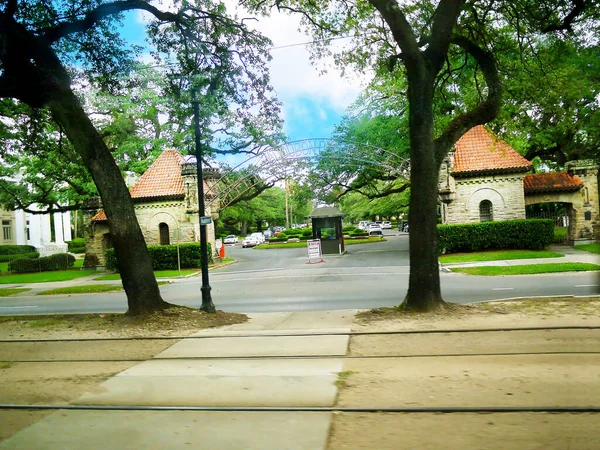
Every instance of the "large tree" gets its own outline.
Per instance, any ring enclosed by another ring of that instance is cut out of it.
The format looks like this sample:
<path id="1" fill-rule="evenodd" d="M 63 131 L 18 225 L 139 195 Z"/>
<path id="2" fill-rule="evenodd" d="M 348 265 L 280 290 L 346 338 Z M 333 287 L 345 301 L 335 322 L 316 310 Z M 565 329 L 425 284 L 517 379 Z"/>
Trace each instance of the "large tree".
<path id="1" fill-rule="evenodd" d="M 265 64 L 268 41 L 260 35 L 248 29 L 243 22 L 228 17 L 225 6 L 219 2 L 204 0 L 171 2 L 168 10 L 162 10 L 147 1 L 137 0 L 106 1 L 100 0 L 33 1 L 7 0 L 0 7 L 0 99 L 14 99 L 17 109 L 22 103 L 31 109 L 48 111 L 56 125 L 66 137 L 89 172 L 99 192 L 107 216 L 129 306 L 128 313 L 137 314 L 165 307 L 152 271 L 151 261 L 135 215 L 133 204 L 121 173 L 103 139 L 90 119 L 75 91 L 75 78 L 79 85 L 94 85 L 110 91 L 130 68 L 135 51 L 122 40 L 117 31 L 125 11 L 139 11 L 149 15 L 148 33 L 157 56 L 166 55 L 165 65 L 175 93 L 190 105 L 189 89 L 195 88 L 198 99 L 203 102 L 203 126 L 206 131 L 211 125 L 211 119 L 234 103 L 238 108 L 238 116 L 248 123 L 253 122 L 248 111 L 261 107 L 262 117 L 277 113 L 278 105 L 271 100 Z"/>
<path id="2" fill-rule="evenodd" d="M 580 26 L 578 20 L 584 20 L 597 26 L 597 0 L 560 0 L 539 2 L 470 0 L 418 0 L 410 1 L 384 0 L 334 0 L 315 2 L 308 0 L 275 0 L 272 4 L 279 8 L 301 13 L 304 18 L 304 24 L 314 32 L 317 52 L 330 54 L 332 50 L 322 45 L 329 43 L 332 37 L 348 36 L 354 44 L 336 53 L 336 61 L 345 66 L 354 66 L 362 70 L 369 66 L 376 75 L 383 69 L 397 72 L 406 79 L 406 98 L 408 102 L 408 121 L 411 168 L 410 182 L 411 186 L 410 210 L 411 230 L 419 231 L 410 235 L 410 274 L 408 291 L 404 303 L 406 309 L 420 311 L 434 310 L 443 305 L 438 268 L 436 228 L 439 168 L 451 147 L 468 130 L 474 126 L 492 121 L 498 114 L 501 104 L 501 81 L 494 53 L 503 51 L 502 43 L 506 36 L 519 42 L 523 51 L 530 47 L 530 42 L 542 38 L 542 33 L 567 33 Z M 453 68 L 449 60 L 452 51 L 462 53 L 465 66 L 472 68 L 472 78 L 479 87 L 480 100 L 475 104 L 456 98 L 459 86 L 452 84 Z M 435 95 L 444 84 L 449 98 L 456 100 L 450 103 L 447 117 L 434 116 Z M 262 0 L 247 0 L 256 7 L 264 8 L 271 4 Z"/>

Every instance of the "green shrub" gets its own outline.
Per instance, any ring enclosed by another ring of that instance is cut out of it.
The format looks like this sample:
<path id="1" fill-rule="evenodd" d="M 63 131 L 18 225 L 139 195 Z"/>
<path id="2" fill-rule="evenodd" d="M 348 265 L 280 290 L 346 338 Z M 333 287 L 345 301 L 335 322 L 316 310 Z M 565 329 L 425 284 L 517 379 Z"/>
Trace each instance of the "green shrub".
<path id="1" fill-rule="evenodd" d="M 65 241 L 68 246 L 68 251 L 74 253 L 84 253 L 85 251 L 85 239 L 83 238 L 77 238 L 70 241 Z M 84 251 L 80 252 L 79 251 L 75 251 L 75 249 L 79 249 L 84 247 Z"/>
<path id="2" fill-rule="evenodd" d="M 153 270 L 176 270 L 178 267 L 177 252 L 177 245 L 156 245 L 147 247 L 152 261 Z M 201 252 L 199 243 L 186 243 L 179 245 L 180 262 L 181 268 L 198 268 L 201 264 Z M 108 249 L 105 254 L 106 260 L 106 268 L 109 270 L 118 270 L 118 267 L 114 249 Z M 208 245 L 209 264 L 212 262 L 212 252 L 210 242 Z"/>
<path id="3" fill-rule="evenodd" d="M 307 238 L 311 238 L 313 236 L 313 232 L 312 227 L 308 227 L 310 228 L 305 228 L 301 230 L 302 232 L 301 236 L 305 239 Z"/>
<path id="4" fill-rule="evenodd" d="M 0 245 L 0 255 L 9 255 L 20 254 L 31 253 L 36 252 L 36 247 L 29 245 Z"/>
<path id="5" fill-rule="evenodd" d="M 358 229 L 354 231 L 350 231 L 348 234 L 352 237 L 363 236 L 367 236 L 368 234 L 368 232 L 364 230 Z"/>
<path id="6" fill-rule="evenodd" d="M 546 219 L 522 219 L 515 220 L 456 225 L 441 225 L 437 226 L 438 236 L 438 248 L 440 253 L 472 252 L 484 250 L 515 249 L 541 250 L 547 247 L 553 242 L 554 234 L 554 225 L 552 220 Z"/>
<path id="7" fill-rule="evenodd" d="M 271 244 L 271 242 L 275 243 L 279 242 L 283 242 L 287 241 L 288 238 L 285 234 L 284 236 L 278 235 L 278 236 L 271 238 L 268 240 Z"/>
<path id="8" fill-rule="evenodd" d="M 347 225 L 349 226 L 345 226 L 342 228 L 342 232 L 345 234 L 349 234 L 353 232 L 360 231 L 364 231 L 359 228 L 353 225 Z"/>
<path id="9" fill-rule="evenodd" d="M 87 268 L 95 267 L 99 265 L 99 259 L 96 255 L 92 254 L 88 254 L 86 253 L 84 257 L 84 259 L 82 267 Z"/>
<path id="10" fill-rule="evenodd" d="M 71 247 L 73 248 L 69 248 L 69 252 L 74 253 L 80 254 L 86 252 L 86 247 Z"/>
<path id="11" fill-rule="evenodd" d="M 75 257 L 67 253 L 61 253 L 43 257 L 33 259 L 29 258 L 22 258 L 11 260 L 8 267 L 10 272 L 18 273 L 35 272 L 62 270 L 67 269 L 73 266 L 75 261 Z"/>
<path id="12" fill-rule="evenodd" d="M 21 259 L 23 258 L 34 259 L 39 257 L 39 253 L 34 251 L 34 252 L 23 253 L 19 254 L 14 254 L 6 255 L 0 254 L 0 262 L 5 262 L 10 261 L 14 259 Z"/>

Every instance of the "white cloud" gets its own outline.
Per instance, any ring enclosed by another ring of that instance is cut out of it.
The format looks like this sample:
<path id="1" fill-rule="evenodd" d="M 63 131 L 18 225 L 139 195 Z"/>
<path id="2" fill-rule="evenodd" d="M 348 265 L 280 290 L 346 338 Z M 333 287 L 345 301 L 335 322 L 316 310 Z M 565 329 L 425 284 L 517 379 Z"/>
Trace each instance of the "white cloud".
<path id="1" fill-rule="evenodd" d="M 272 40 L 274 47 L 271 52 L 272 60 L 270 65 L 272 84 L 284 103 L 295 98 L 308 96 L 318 103 L 325 103 L 336 109 L 343 110 L 354 101 L 361 90 L 361 85 L 366 81 L 366 77 L 354 74 L 353 78 L 343 77 L 340 71 L 332 66 L 330 61 L 318 62 L 318 68 L 311 64 L 308 48 L 303 45 L 290 47 L 289 45 L 304 43 L 310 41 L 311 37 L 299 31 L 299 16 L 290 16 L 273 10 L 271 17 L 260 18 L 257 22 L 253 22 L 254 27 Z M 318 73 L 327 65 L 327 72 L 323 74 Z"/>

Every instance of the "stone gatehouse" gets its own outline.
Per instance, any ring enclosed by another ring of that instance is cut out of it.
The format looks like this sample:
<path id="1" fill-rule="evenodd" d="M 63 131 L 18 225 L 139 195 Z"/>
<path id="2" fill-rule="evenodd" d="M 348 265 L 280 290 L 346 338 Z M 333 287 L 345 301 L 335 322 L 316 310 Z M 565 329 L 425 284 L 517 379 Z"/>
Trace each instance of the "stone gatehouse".
<path id="1" fill-rule="evenodd" d="M 136 216 L 147 245 L 166 245 L 180 243 L 199 242 L 200 238 L 197 170 L 195 162 L 188 162 L 177 150 L 165 150 L 130 189 L 130 194 L 134 202 Z M 112 247 L 107 217 L 99 204 L 96 210 L 86 211 L 86 253 L 97 256 L 100 266 L 105 264 L 105 250 Z M 204 188 L 206 203 L 208 203 L 210 189 L 218 180 L 217 171 L 204 169 Z M 214 258 L 216 255 L 214 222 L 207 226 L 207 241 L 211 244 Z M 207 206 L 205 215 L 216 219 L 218 213 Z"/>
<path id="2" fill-rule="evenodd" d="M 484 221 L 522 219 L 526 217 L 525 206 L 540 203 L 564 203 L 568 218 L 567 239 L 569 243 L 600 240 L 600 228 L 598 182 L 598 166 L 589 161 L 572 161 L 567 164 L 564 172 L 529 174 L 534 166 L 506 143 L 480 125 L 471 129 L 458 140 L 441 167 L 439 183 L 442 223 L 447 224 L 472 223 Z"/>

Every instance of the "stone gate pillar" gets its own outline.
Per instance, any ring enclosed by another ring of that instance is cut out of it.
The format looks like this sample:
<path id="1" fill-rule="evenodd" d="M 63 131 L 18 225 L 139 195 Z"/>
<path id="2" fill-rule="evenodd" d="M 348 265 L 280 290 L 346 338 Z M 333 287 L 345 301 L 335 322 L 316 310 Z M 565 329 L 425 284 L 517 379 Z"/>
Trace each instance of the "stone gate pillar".
<path id="1" fill-rule="evenodd" d="M 600 199 L 598 187 L 598 171 L 599 167 L 594 161 L 588 160 L 576 160 L 566 163 L 565 168 L 568 173 L 579 178 L 584 184 L 575 197 L 573 203 L 573 210 L 570 216 L 570 227 L 573 231 L 574 240 L 573 244 L 592 242 L 600 240 Z"/>

